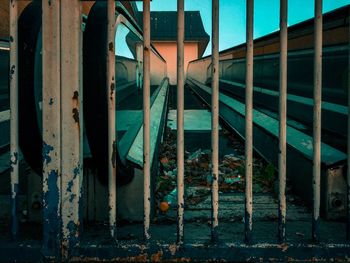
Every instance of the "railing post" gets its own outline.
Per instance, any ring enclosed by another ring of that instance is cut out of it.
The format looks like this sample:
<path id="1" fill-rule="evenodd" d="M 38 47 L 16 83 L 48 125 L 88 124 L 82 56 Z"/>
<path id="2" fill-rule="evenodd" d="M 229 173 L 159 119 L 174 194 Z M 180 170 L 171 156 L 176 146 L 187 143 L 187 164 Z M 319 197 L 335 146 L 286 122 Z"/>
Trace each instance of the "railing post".
<path id="1" fill-rule="evenodd" d="M 150 170 L 150 106 L 150 54 L 151 50 L 150 39 L 150 0 L 143 0 L 143 24 L 144 44 L 143 51 L 143 74 L 144 78 L 143 85 L 143 141 L 144 163 L 144 226 L 144 236 L 145 240 L 150 239 L 150 235 L 149 231 L 150 225 Z"/>
<path id="2" fill-rule="evenodd" d="M 348 166 L 347 173 L 347 240 L 350 240 L 350 137 L 349 139 L 350 131 L 350 25 L 348 25 L 348 76 L 348 126 L 347 149 L 347 156 L 348 154 L 347 163 L 347 168 Z M 350 18 L 350 10 L 349 13 L 348 18 Z"/>
<path id="3" fill-rule="evenodd" d="M 177 31 L 177 178 L 178 200 L 178 228 L 177 243 L 182 244 L 184 240 L 184 21 L 184 0 L 177 0 L 177 14 L 178 18 Z"/>
<path id="4" fill-rule="evenodd" d="M 16 239 L 18 234 L 17 200 L 18 196 L 19 172 L 19 160 L 18 155 L 19 151 L 18 140 L 18 4 L 17 0 L 9 0 L 10 24 L 10 74 L 9 78 L 10 82 L 10 105 L 11 113 L 10 126 L 10 154 L 11 176 L 10 174 L 11 182 L 11 232 L 13 239 Z"/>
<path id="5" fill-rule="evenodd" d="M 286 208 L 286 198 L 285 194 L 286 186 L 286 129 L 287 107 L 287 57 L 288 49 L 287 45 L 288 41 L 287 16 L 287 0 L 280 0 L 280 78 L 280 85 L 279 108 L 279 158 L 278 162 L 279 174 L 279 216 L 278 235 L 280 243 L 285 241 Z"/>
<path id="6" fill-rule="evenodd" d="M 211 133 L 212 148 L 212 213 L 211 235 L 213 243 L 214 242 L 218 241 L 218 234 L 217 230 L 218 224 L 219 191 L 218 183 L 219 179 L 219 170 L 218 166 L 219 152 L 219 0 L 212 0 L 212 99 L 211 103 L 212 105 L 211 109 L 212 113 L 212 135 Z"/>
<path id="7" fill-rule="evenodd" d="M 61 149 L 60 141 L 61 135 L 61 114 L 60 85 L 60 12 L 60 3 L 54 0 L 50 5 L 47 0 L 42 0 L 42 11 L 42 36 L 43 48 L 42 52 L 43 74 L 43 84 L 42 91 L 43 101 L 42 105 L 43 135 L 43 146 L 42 150 L 43 154 L 43 251 L 46 256 L 55 256 L 58 261 L 61 243 L 61 233 L 60 229 L 61 225 L 61 208 Z"/>
<path id="8" fill-rule="evenodd" d="M 81 4 L 80 0 L 62 0 L 61 3 L 61 99 L 61 167 L 62 171 L 61 182 L 62 197 L 61 201 L 62 221 L 62 257 L 63 261 L 69 259 L 73 248 L 79 244 L 81 219 L 79 217 L 80 213 L 79 206 L 79 199 L 81 195 L 82 165 L 82 161 L 81 145 L 82 141 L 81 134 L 82 125 L 81 104 L 81 92 L 82 88 L 81 71 L 81 33 L 82 27 L 81 8 Z"/>
<path id="9" fill-rule="evenodd" d="M 107 55 L 107 95 L 106 93 L 108 104 L 108 155 L 109 153 L 108 160 L 109 160 L 108 165 L 109 207 L 109 217 L 110 233 L 112 238 L 116 238 L 116 163 L 115 154 L 116 148 L 115 109 L 115 50 L 114 46 L 115 36 L 115 0 L 108 0 L 107 10 L 108 16 L 108 28 Z"/>
<path id="10" fill-rule="evenodd" d="M 246 58 L 246 78 L 245 111 L 246 118 L 245 123 L 245 138 L 246 136 L 245 145 L 245 243 L 251 243 L 252 239 L 252 218 L 253 196 L 252 188 L 253 170 L 253 20 L 254 4 L 254 0 L 247 0 L 246 31 L 246 47 L 247 51 Z"/>
<path id="11" fill-rule="evenodd" d="M 312 230 L 312 239 L 315 241 L 319 241 L 319 230 L 318 232 L 319 225 L 320 203 L 320 194 L 321 164 L 321 104 L 322 82 L 322 32 L 323 28 L 322 21 L 322 0 L 315 0 L 314 37 L 314 47 L 315 51 L 314 56 L 314 99 L 313 122 L 313 207 Z"/>

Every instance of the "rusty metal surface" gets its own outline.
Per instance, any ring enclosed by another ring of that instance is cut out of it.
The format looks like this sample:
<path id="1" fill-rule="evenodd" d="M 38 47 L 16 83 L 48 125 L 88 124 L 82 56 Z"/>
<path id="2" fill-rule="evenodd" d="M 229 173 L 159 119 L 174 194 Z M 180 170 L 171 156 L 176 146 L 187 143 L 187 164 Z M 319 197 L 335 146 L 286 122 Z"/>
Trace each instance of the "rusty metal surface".
<path id="1" fill-rule="evenodd" d="M 279 80 L 280 84 L 279 93 L 279 156 L 278 164 L 279 178 L 279 222 L 278 233 L 280 241 L 283 242 L 285 241 L 286 207 L 286 160 L 287 146 L 286 142 L 287 108 L 287 54 L 288 48 L 287 44 L 288 40 L 287 18 L 288 0 L 281 0 L 280 3 L 280 75 Z"/>
<path id="2" fill-rule="evenodd" d="M 321 104 L 322 82 L 322 43 L 323 29 L 322 0 L 315 0 L 315 12 L 314 16 L 315 20 L 314 49 L 315 49 L 314 60 L 314 99 L 313 122 L 313 218 L 312 237 L 315 242 L 319 239 L 318 232 L 320 211 L 321 193 L 321 124 Z"/>
<path id="3" fill-rule="evenodd" d="M 177 232 L 178 238 L 178 242 L 181 243 L 184 241 L 184 178 L 184 33 L 185 28 L 184 13 L 184 0 L 178 0 L 177 2 L 178 22 L 177 30 L 178 28 L 177 50 L 177 170 L 178 168 L 177 177 L 177 186 L 178 220 L 178 227 Z"/>
<path id="4" fill-rule="evenodd" d="M 206 244 L 194 242 L 180 246 L 175 243 L 151 242 L 148 244 L 130 244 L 130 242 L 121 242 L 117 245 L 106 245 L 88 244 L 74 250 L 68 262 L 127 262 L 201 262 L 211 260 L 211 261 L 234 262 L 242 261 L 249 262 L 303 262 L 307 261 L 336 262 L 347 262 L 349 254 L 350 246 L 339 244 L 321 244 L 317 245 L 295 244 L 297 243 L 287 245 L 262 243 L 249 246 L 241 243 L 229 243 L 223 242 L 219 245 Z M 36 262 L 44 259 L 40 253 L 40 245 L 37 243 L 30 244 L 26 243 L 9 243 L 1 247 L 0 251 L 2 256 L 0 262 L 8 262 L 17 259 L 17 262 Z M 22 247 L 20 255 L 14 245 Z"/>
<path id="5" fill-rule="evenodd" d="M 211 226 L 212 240 L 218 242 L 217 227 L 219 223 L 218 219 L 219 197 L 219 188 L 218 184 L 219 178 L 219 115 L 219 0 L 213 0 L 212 3 L 212 74 L 212 94 L 211 103 L 212 121 L 211 119 L 212 126 L 211 128 L 212 132 L 211 136 L 212 144 L 212 207 L 212 222 Z"/>
<path id="6" fill-rule="evenodd" d="M 60 6 L 58 2 L 55 2 L 50 5 L 46 0 L 42 4 L 43 12 L 42 43 L 42 63 L 47 66 L 43 68 L 43 85 L 42 89 L 43 99 L 42 105 L 43 127 L 43 183 L 42 187 L 43 191 L 43 253 L 47 255 L 54 255 L 58 257 L 61 245 L 60 233 L 61 215 L 60 206 L 61 208 L 61 164 L 59 156 L 61 156 L 61 146 L 60 142 L 61 132 L 61 113 L 60 115 L 61 101 L 60 91 L 61 85 L 60 72 L 61 68 L 60 49 L 60 29 L 59 25 L 60 19 Z"/>
<path id="7" fill-rule="evenodd" d="M 144 177 L 144 236 L 145 240 L 151 239 L 150 238 L 149 230 L 150 226 L 150 215 L 151 211 L 150 209 L 151 205 L 150 186 L 151 175 L 150 170 L 151 170 L 150 157 L 150 65 L 151 42 L 150 35 L 151 37 L 150 26 L 150 0 L 144 0 L 143 3 L 143 45 L 143 74 L 144 78 L 143 83 L 143 149 L 144 155 L 143 154 L 144 165 L 143 167 Z"/>
<path id="8" fill-rule="evenodd" d="M 285 197 L 286 163 L 286 114 L 287 0 L 281 0 L 281 63 L 280 152 L 279 205 L 272 208 L 279 211 L 279 218 L 258 218 L 254 232 L 259 237 L 253 240 L 253 202 L 258 203 L 253 193 L 253 26 L 254 0 L 247 0 L 247 53 L 245 121 L 246 142 L 245 147 L 245 196 L 242 202 L 245 206 L 240 215 L 232 216 L 230 208 L 227 216 L 219 226 L 218 158 L 219 70 L 218 38 L 219 0 L 213 0 L 213 14 L 212 109 L 212 190 L 211 209 L 205 209 L 208 215 L 212 214 L 212 220 L 204 216 L 186 222 L 190 238 L 184 240 L 184 98 L 183 37 L 184 31 L 184 0 L 178 0 L 178 88 L 177 127 L 178 137 L 177 146 L 178 168 L 178 215 L 173 221 L 151 225 L 151 173 L 150 144 L 150 0 L 144 0 L 143 5 L 144 14 L 143 19 L 144 42 L 143 51 L 144 80 L 143 85 L 143 146 L 144 175 L 143 193 L 144 223 L 128 224 L 121 228 L 121 240 L 116 244 L 116 164 L 114 159 L 115 143 L 115 60 L 114 48 L 115 2 L 108 0 L 108 11 L 107 92 L 109 115 L 109 223 L 100 227 L 92 225 L 92 233 L 87 229 L 82 239 L 81 201 L 83 176 L 82 117 L 82 24 L 80 0 L 63 0 L 54 4 L 43 0 L 45 26 L 43 28 L 43 101 L 44 137 L 43 152 L 43 179 L 44 207 L 43 242 L 33 239 L 33 232 L 26 236 L 22 234 L 20 243 L 7 237 L 0 239 L 0 262 L 15 261 L 37 261 L 41 260 L 78 262 L 101 261 L 178 261 L 182 262 L 210 260 L 215 261 L 300 261 L 304 260 L 323 261 L 344 261 L 350 258 L 350 245 L 336 239 L 346 233 L 335 234 L 331 232 L 346 226 L 341 222 L 327 222 L 331 227 L 324 232 L 327 239 L 322 240 L 319 228 L 321 157 L 320 127 L 321 121 L 322 23 L 322 0 L 315 0 L 315 86 L 313 182 L 313 196 L 314 208 L 307 221 L 290 222 L 294 233 L 287 243 L 277 243 L 286 241 L 286 202 Z M 17 111 L 18 107 L 17 84 L 17 0 L 10 0 L 11 37 L 10 82 L 11 90 L 11 238 L 15 240 L 18 235 L 17 198 L 19 177 L 18 168 L 18 124 Z M 278 224 L 279 233 L 278 240 L 270 236 L 276 229 Z M 313 243 L 303 234 L 311 229 Z M 211 235 L 202 235 L 204 226 L 211 231 Z M 218 235 L 224 238 L 218 242 Z M 175 231 L 176 225 L 178 229 L 177 236 Z"/>
<path id="9" fill-rule="evenodd" d="M 10 106 L 11 110 L 10 127 L 10 158 L 11 180 L 11 232 L 14 239 L 16 239 L 18 234 L 17 202 L 17 197 L 19 186 L 19 162 L 18 157 L 19 153 L 18 136 L 18 47 L 18 4 L 17 0 L 9 0 L 10 24 L 10 68 L 9 72 L 10 96 Z"/>
<path id="10" fill-rule="evenodd" d="M 247 0 L 246 31 L 246 44 L 247 48 L 246 59 L 246 73 L 245 118 L 245 133 L 246 137 L 245 144 L 245 192 L 246 196 L 245 215 L 245 239 L 247 243 L 250 243 L 252 239 L 253 217 L 253 192 L 252 188 L 253 182 L 253 54 L 254 46 L 253 48 L 254 7 L 254 0 Z"/>
<path id="11" fill-rule="evenodd" d="M 347 156 L 348 154 L 347 165 L 348 169 L 347 170 L 347 209 L 347 239 L 350 240 L 350 168 L 349 170 L 350 164 L 350 141 L 349 137 L 350 131 L 350 41 L 348 41 L 349 50 L 348 67 L 348 116 L 347 127 L 348 131 L 347 150 Z M 350 37 L 350 26 L 349 28 L 349 32 L 348 33 Z M 350 9 L 349 11 L 349 16 L 350 14 Z"/>
<path id="12" fill-rule="evenodd" d="M 81 14 L 81 2 L 78 0 L 71 1 L 66 0 L 61 2 L 61 102 L 61 167 L 62 171 L 61 182 L 62 240 L 62 261 L 69 257 L 73 248 L 79 244 L 81 229 L 81 222 L 79 204 L 80 204 L 82 177 L 82 160 L 81 145 L 82 141 L 81 134 L 82 125 L 81 106 L 82 101 L 81 94 L 82 85 L 81 74 L 81 63 L 82 57 L 81 40 L 82 21 Z"/>
<path id="13" fill-rule="evenodd" d="M 106 93 L 108 104 L 108 175 L 108 181 L 109 213 L 109 217 L 110 233 L 112 238 L 116 239 L 116 215 L 117 217 L 116 208 L 116 171 L 117 173 L 116 164 L 116 152 L 117 148 L 116 143 L 116 112 L 115 101 L 116 97 L 115 68 L 115 38 L 116 30 L 115 26 L 116 22 L 115 15 L 115 0 L 109 0 L 107 6 L 108 20 L 107 39 L 108 37 L 107 43 L 108 47 L 106 48 L 107 52 L 107 82 Z"/>

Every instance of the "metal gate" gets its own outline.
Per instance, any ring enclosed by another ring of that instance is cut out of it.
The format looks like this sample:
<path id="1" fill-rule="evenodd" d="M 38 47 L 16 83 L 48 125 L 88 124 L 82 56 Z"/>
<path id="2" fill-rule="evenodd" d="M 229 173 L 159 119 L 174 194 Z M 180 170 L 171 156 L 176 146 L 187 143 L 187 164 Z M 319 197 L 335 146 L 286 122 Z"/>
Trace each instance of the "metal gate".
<path id="1" fill-rule="evenodd" d="M 143 105 L 144 217 L 144 242 L 140 244 L 118 241 L 118 229 L 116 225 L 116 165 L 114 156 L 115 146 L 115 57 L 114 50 L 115 18 L 115 1 L 108 0 L 108 56 L 107 74 L 108 96 L 109 162 L 108 166 L 109 218 L 110 237 L 115 241 L 115 246 L 106 246 L 97 244 L 81 246 L 80 241 L 82 220 L 79 209 L 82 192 L 83 169 L 82 150 L 82 109 L 83 105 L 82 82 L 82 21 L 80 0 L 42 0 L 43 76 L 43 191 L 44 195 L 42 244 L 32 245 L 18 240 L 19 231 L 16 209 L 19 179 L 18 112 L 18 59 L 17 55 L 18 37 L 18 0 L 9 0 L 10 10 L 10 86 L 11 132 L 11 233 L 15 241 L 10 244 L 2 244 L 0 250 L 5 259 L 34 260 L 44 255 L 46 259 L 67 261 L 98 260 L 171 260 L 175 261 L 204 260 L 252 261 L 309 260 L 348 260 L 350 255 L 350 173 L 348 168 L 347 175 L 347 239 L 343 243 L 335 244 L 320 242 L 319 229 L 321 183 L 320 185 L 321 113 L 322 62 L 322 0 L 315 0 L 314 27 L 314 99 L 313 122 L 313 195 L 312 232 L 311 241 L 306 244 L 296 244 L 288 243 L 286 237 L 286 210 L 286 151 L 287 49 L 288 30 L 287 25 L 287 0 L 280 0 L 280 74 L 279 107 L 279 177 L 278 235 L 280 243 L 255 243 L 253 236 L 253 142 L 252 138 L 253 82 L 253 40 L 254 0 L 247 0 L 246 43 L 246 71 L 245 132 L 246 136 L 245 149 L 245 182 L 244 243 L 234 240 L 223 242 L 218 234 L 219 191 L 218 187 L 219 167 L 218 163 L 219 143 L 219 0 L 212 0 L 212 95 L 211 99 L 212 125 L 212 187 L 211 243 L 187 243 L 184 234 L 184 123 L 184 0 L 178 0 L 177 85 L 177 160 L 178 174 L 177 178 L 178 196 L 177 242 L 172 244 L 152 239 L 150 232 L 151 195 L 150 184 L 151 171 L 150 156 L 150 0 L 143 0 Z M 350 143 L 348 139 L 347 150 L 350 153 Z M 350 127 L 350 114 L 348 114 L 348 127 Z M 350 106 L 350 88 L 348 102 Z M 347 165 L 349 168 L 350 162 L 348 157 Z"/>

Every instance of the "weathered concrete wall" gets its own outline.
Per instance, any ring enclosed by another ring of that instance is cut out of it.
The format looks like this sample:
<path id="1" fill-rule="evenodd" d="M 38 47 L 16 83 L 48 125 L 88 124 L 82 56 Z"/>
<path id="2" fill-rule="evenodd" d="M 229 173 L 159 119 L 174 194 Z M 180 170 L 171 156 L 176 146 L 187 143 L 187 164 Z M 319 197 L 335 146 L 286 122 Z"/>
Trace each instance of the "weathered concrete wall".
<path id="1" fill-rule="evenodd" d="M 172 85 L 176 85 L 177 81 L 177 43 L 175 42 L 152 42 L 153 45 L 167 62 L 167 71 L 171 86 Z M 186 42 L 184 46 L 184 61 L 185 75 L 186 73 L 187 67 L 189 62 L 198 58 L 198 43 L 196 42 Z"/>
<path id="2" fill-rule="evenodd" d="M 167 70 L 166 66 L 166 62 L 165 62 L 158 57 L 155 53 L 151 52 L 151 64 L 150 68 L 151 78 L 151 85 L 160 85 L 162 80 L 163 80 L 166 75 Z"/>
<path id="3" fill-rule="evenodd" d="M 211 63 L 211 57 L 209 57 L 202 60 L 194 61 L 190 62 L 187 69 L 188 75 L 185 77 L 190 77 L 202 83 L 205 83 L 207 79 L 208 75 L 207 74 L 209 67 Z"/>

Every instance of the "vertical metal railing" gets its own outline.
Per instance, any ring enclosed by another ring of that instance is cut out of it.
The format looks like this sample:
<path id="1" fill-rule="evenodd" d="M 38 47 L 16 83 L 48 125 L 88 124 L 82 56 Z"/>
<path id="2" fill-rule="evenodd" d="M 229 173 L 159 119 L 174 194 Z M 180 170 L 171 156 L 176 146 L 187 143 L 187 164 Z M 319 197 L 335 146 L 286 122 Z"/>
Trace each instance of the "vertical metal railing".
<path id="1" fill-rule="evenodd" d="M 115 39 L 115 0 L 108 0 L 107 8 L 108 20 L 107 39 L 108 37 L 107 43 L 108 47 L 106 48 L 107 52 L 107 94 L 106 93 L 108 104 L 108 173 L 108 182 L 109 204 L 109 216 L 110 234 L 112 238 L 116 238 L 116 158 L 115 160 L 116 152 L 116 129 L 115 125 L 116 121 L 115 106 L 115 51 L 114 43 Z"/>
<path id="2" fill-rule="evenodd" d="M 211 136 L 212 144 L 212 207 L 211 237 L 214 242 L 218 241 L 218 232 L 217 234 L 218 223 L 219 192 L 218 182 L 219 180 L 219 167 L 218 163 L 219 155 L 219 0 L 212 0 L 212 99 L 211 103 L 212 119 L 211 121 L 212 125 L 212 132 Z"/>
<path id="3" fill-rule="evenodd" d="M 42 11 L 42 39 L 43 45 L 42 56 L 43 70 L 42 78 L 43 82 L 42 92 L 43 96 L 42 110 L 43 128 L 43 228 L 43 249 L 44 253 L 59 258 L 60 245 L 61 207 L 61 164 L 60 160 L 61 152 L 61 146 L 60 142 L 61 134 L 61 102 L 60 89 L 61 85 L 60 72 L 61 68 L 60 59 L 60 3 L 55 1 L 50 4 L 46 0 L 42 0 Z"/>
<path id="4" fill-rule="evenodd" d="M 178 233 L 177 240 L 179 244 L 183 243 L 184 239 L 184 36 L 185 38 L 184 31 L 185 22 L 184 19 L 184 0 L 177 0 L 177 17 L 178 21 L 177 28 L 177 91 L 177 178 L 178 200 Z"/>
<path id="5" fill-rule="evenodd" d="M 288 45 L 287 47 L 288 40 L 287 17 L 287 0 L 280 0 L 280 72 L 279 79 L 280 83 L 279 108 L 279 158 L 278 162 L 279 176 L 279 214 L 278 236 L 281 243 L 285 241 L 286 210 L 286 143 L 286 129 L 287 107 L 287 59 Z"/>
<path id="6" fill-rule="evenodd" d="M 144 36 L 143 51 L 143 74 L 144 78 L 143 85 L 143 142 L 144 164 L 144 230 L 144 237 L 147 241 L 150 237 L 149 229 L 150 227 L 150 208 L 151 204 L 150 191 L 150 168 L 151 170 L 150 163 L 150 54 L 151 50 L 150 39 L 150 0 L 143 0 L 143 32 Z"/>
<path id="7" fill-rule="evenodd" d="M 315 0 L 315 13 L 314 42 L 314 47 L 315 51 L 314 58 L 314 99 L 313 122 L 313 207 L 312 230 L 312 238 L 315 242 L 319 240 L 319 229 L 318 231 L 319 223 L 320 209 L 321 169 L 321 103 L 322 81 L 322 32 L 323 28 L 322 23 L 322 0 Z"/>
<path id="8" fill-rule="evenodd" d="M 82 129 L 81 110 L 80 112 L 82 83 L 80 78 L 81 74 L 80 70 L 82 56 L 80 47 L 82 25 L 81 10 L 81 0 L 65 0 L 61 2 L 61 167 L 62 171 L 61 184 L 62 195 L 61 199 L 62 223 L 62 256 L 63 260 L 67 260 L 71 254 L 71 250 L 79 244 L 81 219 L 79 217 L 79 198 L 81 194 L 82 165 L 81 160 L 81 147 L 82 139 L 80 135 L 80 129 Z"/>
<path id="9" fill-rule="evenodd" d="M 9 78 L 10 84 L 10 107 L 11 111 L 10 128 L 10 154 L 11 176 L 10 174 L 11 182 L 11 233 L 13 238 L 16 239 L 18 234 L 17 200 L 18 196 L 19 172 L 19 160 L 18 155 L 19 151 L 18 140 L 18 0 L 9 1 L 10 23 L 10 74 Z"/>
<path id="10" fill-rule="evenodd" d="M 246 136 L 245 145 L 245 242 L 249 244 L 252 240 L 252 227 L 253 193 L 252 189 L 253 171 L 253 22 L 254 4 L 254 0 L 247 0 L 246 13 L 246 82 L 245 105 L 245 114 L 246 118 L 245 123 L 245 138 Z"/>
<path id="11" fill-rule="evenodd" d="M 44 218 L 43 243 L 44 250 L 62 254 L 62 260 L 68 260 L 72 249 L 79 244 L 81 218 L 79 210 L 79 203 L 81 195 L 82 171 L 82 117 L 81 108 L 82 80 L 81 69 L 82 61 L 81 0 L 66 0 L 50 2 L 43 0 L 43 165 Z M 313 179 L 313 204 L 312 235 L 313 241 L 319 241 L 319 231 L 321 162 L 321 103 L 322 79 L 322 0 L 315 0 L 314 67 Z M 246 116 L 245 131 L 246 138 L 245 147 L 245 242 L 252 243 L 253 209 L 253 55 L 253 34 L 254 0 L 247 0 L 246 88 L 245 112 Z M 286 147 L 287 93 L 287 70 L 288 40 L 287 19 L 288 15 L 287 0 L 280 0 L 280 77 L 279 118 L 279 215 L 278 236 L 280 241 L 284 242 L 286 238 Z M 11 144 L 11 234 L 15 239 L 18 234 L 17 203 L 18 181 L 18 65 L 17 50 L 18 39 L 17 26 L 17 0 L 11 0 L 10 5 L 10 73 Z M 116 149 L 115 112 L 115 53 L 114 49 L 115 27 L 115 1 L 108 0 L 108 23 L 107 80 L 109 148 L 109 220 L 111 237 L 116 238 L 116 161 L 113 157 Z M 213 241 L 218 241 L 218 215 L 219 199 L 218 182 L 219 170 L 218 166 L 219 140 L 219 0 L 212 0 L 212 161 L 212 217 L 211 232 Z M 151 190 L 150 142 L 150 0 L 143 0 L 143 31 L 144 35 L 143 58 L 143 126 L 144 136 L 143 141 L 144 149 L 144 239 L 150 239 Z M 177 129 L 178 243 L 183 243 L 184 239 L 184 34 L 184 0 L 178 0 L 177 79 Z M 347 226 L 347 238 L 350 239 L 350 158 L 348 157 L 347 185 L 348 189 Z M 348 79 L 348 103 L 350 112 L 350 73 Z M 348 139 L 347 149 L 350 154 L 350 140 Z M 348 115 L 348 129 L 350 129 L 350 113 Z"/>
<path id="12" fill-rule="evenodd" d="M 347 240 L 350 240 L 350 141 L 349 137 L 350 133 L 350 25 L 348 25 L 348 90 L 347 88 L 348 96 L 348 119 L 347 126 L 348 130 L 347 145 L 347 156 L 348 154 L 347 163 L 347 213 Z M 350 10 L 349 13 L 348 17 L 350 18 Z"/>

